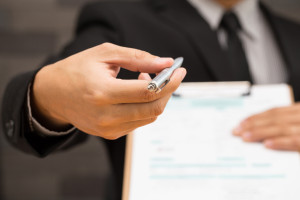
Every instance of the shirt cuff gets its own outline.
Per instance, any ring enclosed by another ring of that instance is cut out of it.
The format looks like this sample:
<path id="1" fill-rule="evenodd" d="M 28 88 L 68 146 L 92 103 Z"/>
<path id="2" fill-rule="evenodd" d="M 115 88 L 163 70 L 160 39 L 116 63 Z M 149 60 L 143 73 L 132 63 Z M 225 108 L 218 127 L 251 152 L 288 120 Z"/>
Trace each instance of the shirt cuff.
<path id="1" fill-rule="evenodd" d="M 66 135 L 72 132 L 77 128 L 75 127 L 73 127 L 69 129 L 66 131 L 59 132 L 51 130 L 48 129 L 41 125 L 32 115 L 32 111 L 30 101 L 31 88 L 31 84 L 29 84 L 27 92 L 27 105 L 29 124 L 30 128 L 32 132 L 35 131 L 41 135 L 44 136 L 61 136 Z"/>

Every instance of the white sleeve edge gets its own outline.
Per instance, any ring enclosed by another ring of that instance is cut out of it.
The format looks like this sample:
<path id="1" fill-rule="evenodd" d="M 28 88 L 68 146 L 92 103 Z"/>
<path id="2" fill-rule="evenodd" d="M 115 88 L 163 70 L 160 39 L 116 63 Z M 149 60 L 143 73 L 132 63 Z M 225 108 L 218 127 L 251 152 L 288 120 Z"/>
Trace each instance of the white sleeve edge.
<path id="1" fill-rule="evenodd" d="M 45 136 L 61 136 L 66 135 L 72 132 L 77 128 L 75 127 L 73 127 L 66 131 L 60 132 L 50 130 L 41 125 L 32 115 L 32 113 L 30 101 L 31 85 L 33 83 L 30 83 L 27 90 L 27 107 L 28 111 L 29 125 L 32 132 L 35 131 L 36 131 L 42 135 Z"/>

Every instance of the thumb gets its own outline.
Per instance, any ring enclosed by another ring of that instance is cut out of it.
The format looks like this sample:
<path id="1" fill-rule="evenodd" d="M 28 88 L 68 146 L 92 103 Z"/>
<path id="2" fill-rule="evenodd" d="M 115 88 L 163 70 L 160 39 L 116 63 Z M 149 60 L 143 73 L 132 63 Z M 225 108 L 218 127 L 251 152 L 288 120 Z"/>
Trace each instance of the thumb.
<path id="1" fill-rule="evenodd" d="M 136 49 L 118 46 L 110 43 L 105 43 L 95 47 L 90 50 L 97 52 L 94 55 L 96 54 L 100 61 L 109 64 L 116 65 L 131 71 L 149 73 L 157 73 L 161 71 L 165 68 L 169 67 L 173 64 L 174 60 L 171 58 L 162 58 L 153 55 L 147 52 Z"/>

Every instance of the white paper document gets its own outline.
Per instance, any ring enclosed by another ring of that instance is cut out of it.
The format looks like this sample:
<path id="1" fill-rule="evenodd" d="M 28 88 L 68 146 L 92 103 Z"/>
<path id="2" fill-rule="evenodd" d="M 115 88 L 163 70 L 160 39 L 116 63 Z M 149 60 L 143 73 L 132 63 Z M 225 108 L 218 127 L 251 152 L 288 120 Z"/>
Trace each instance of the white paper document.
<path id="1" fill-rule="evenodd" d="M 210 88 L 210 95 L 195 95 L 200 88 L 192 84 L 182 86 L 177 92 L 188 91 L 193 95 L 183 95 L 179 97 L 172 97 L 164 112 L 155 123 L 138 129 L 131 137 L 131 151 L 126 159 L 131 164 L 127 164 L 127 191 L 122 199 L 135 200 L 222 200 L 300 200 L 300 162 L 299 153 L 268 150 L 260 143 L 245 143 L 239 138 L 232 135 L 232 129 L 248 116 L 276 107 L 291 105 L 291 96 L 289 87 L 284 85 L 253 86 L 249 96 L 240 96 L 241 88 L 237 88 L 238 94 L 224 96 L 212 95 L 214 88 Z M 226 94 L 226 86 L 221 91 Z M 227 88 L 231 93 L 233 88 Z"/>

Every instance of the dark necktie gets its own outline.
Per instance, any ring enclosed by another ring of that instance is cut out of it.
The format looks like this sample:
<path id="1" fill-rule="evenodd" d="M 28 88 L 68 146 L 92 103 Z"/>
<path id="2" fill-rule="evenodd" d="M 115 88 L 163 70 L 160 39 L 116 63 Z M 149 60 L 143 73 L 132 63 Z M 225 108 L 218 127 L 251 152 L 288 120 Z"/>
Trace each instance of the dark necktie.
<path id="1" fill-rule="evenodd" d="M 252 79 L 250 73 L 248 64 L 244 50 L 242 44 L 238 35 L 238 32 L 243 29 L 242 28 L 236 15 L 232 12 L 226 12 L 224 15 L 220 24 L 220 28 L 224 29 L 224 30 L 227 34 L 227 48 L 225 51 L 227 55 L 228 59 L 232 72 L 234 80 L 235 81 L 248 81 L 252 82 Z"/>

